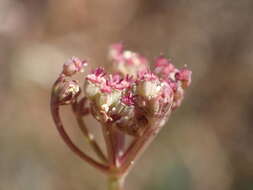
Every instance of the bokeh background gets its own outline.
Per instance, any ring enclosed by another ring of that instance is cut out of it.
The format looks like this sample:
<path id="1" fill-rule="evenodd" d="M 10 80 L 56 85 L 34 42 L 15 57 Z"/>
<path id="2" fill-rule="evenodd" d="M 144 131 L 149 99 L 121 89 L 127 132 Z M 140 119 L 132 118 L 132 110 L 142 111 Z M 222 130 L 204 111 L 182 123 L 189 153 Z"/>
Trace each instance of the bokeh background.
<path id="1" fill-rule="evenodd" d="M 107 49 L 110 44 L 116 42 L 123 42 L 128 48 L 139 52 L 152 60 L 161 53 L 171 57 L 176 66 L 181 67 L 186 63 L 193 72 L 193 84 L 187 91 L 183 106 L 175 112 L 160 134 L 138 162 L 127 179 L 127 189 L 138 190 L 253 190 L 253 32 L 253 0 L 84 0 L 0 0 L 0 129 L 0 190 L 98 190 L 105 189 L 106 181 L 104 176 L 83 162 L 68 149 L 60 138 L 53 124 L 49 109 L 50 88 L 60 71 L 64 61 L 74 55 L 90 61 L 92 68 L 99 65 L 109 68 L 110 64 L 107 59 Z M 63 114 L 67 129 L 83 149 L 89 151 L 76 126 L 70 111 L 66 107 Z M 88 120 L 90 127 L 96 126 L 94 121 Z"/>

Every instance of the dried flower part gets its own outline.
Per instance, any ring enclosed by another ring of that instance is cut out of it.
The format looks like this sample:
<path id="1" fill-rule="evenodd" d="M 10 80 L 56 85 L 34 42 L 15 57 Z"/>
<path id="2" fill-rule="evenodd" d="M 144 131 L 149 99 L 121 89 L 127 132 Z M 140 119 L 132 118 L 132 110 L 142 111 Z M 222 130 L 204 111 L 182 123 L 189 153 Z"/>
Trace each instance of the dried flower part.
<path id="1" fill-rule="evenodd" d="M 113 118 L 114 119 L 116 124 L 120 127 L 124 127 L 124 128 L 131 123 L 133 123 L 134 115 L 135 115 L 134 106 L 129 106 L 121 102 L 120 102 L 112 109 L 111 113 L 110 113 Z"/>
<path id="2" fill-rule="evenodd" d="M 67 76 L 71 76 L 78 72 L 83 72 L 84 68 L 84 66 L 87 66 L 87 62 L 85 61 L 83 61 L 78 58 L 73 56 L 73 57 L 65 62 L 63 66 L 63 70 L 62 73 Z"/>
<path id="3" fill-rule="evenodd" d="M 68 80 L 64 79 L 64 80 L 59 82 L 55 88 L 54 91 L 54 96 L 57 97 L 58 103 L 62 105 L 67 104 L 69 104 L 75 100 L 79 95 L 81 91 L 77 81 L 73 80 Z"/>
<path id="4" fill-rule="evenodd" d="M 118 121 L 116 123 L 116 127 L 121 131 L 122 131 L 127 134 L 131 136 L 135 136 L 138 137 L 142 136 L 145 130 L 148 126 L 148 119 L 147 121 L 146 117 L 140 117 L 133 120 L 131 120 L 126 116 L 127 117 L 123 117 Z"/>
<path id="5" fill-rule="evenodd" d="M 111 114 L 114 121 L 115 122 L 113 122 L 118 129 L 129 135 L 134 136 L 141 136 L 146 128 L 148 123 L 148 121 L 142 112 L 138 111 L 138 110 L 135 106 L 131 105 L 127 105 L 122 102 L 120 102 L 114 107 L 110 113 Z"/>

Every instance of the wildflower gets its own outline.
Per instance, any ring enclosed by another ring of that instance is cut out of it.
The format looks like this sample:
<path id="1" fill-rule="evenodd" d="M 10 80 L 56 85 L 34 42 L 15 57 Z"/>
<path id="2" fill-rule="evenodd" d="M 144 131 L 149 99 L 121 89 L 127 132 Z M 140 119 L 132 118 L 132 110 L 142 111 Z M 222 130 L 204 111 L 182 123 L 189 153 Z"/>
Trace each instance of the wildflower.
<path id="1" fill-rule="evenodd" d="M 99 67 L 87 74 L 84 78 L 83 92 L 81 96 L 81 89 L 78 81 L 69 79 L 75 74 L 82 72 L 87 63 L 75 57 L 73 57 L 63 65 L 63 70 L 53 86 L 51 101 L 51 107 L 52 115 L 58 130 L 66 144 L 78 155 L 85 161 L 114 179 L 118 179 L 127 174 L 138 156 L 154 138 L 168 119 L 170 114 L 182 104 L 186 88 L 190 86 L 192 72 L 186 68 L 178 69 L 173 65 L 171 61 L 163 56 L 158 57 L 155 62 L 153 71 L 149 66 L 147 59 L 141 55 L 132 51 L 124 49 L 121 43 L 112 45 L 108 55 L 112 61 L 115 73 L 106 73 L 104 69 Z M 59 106 L 69 104 L 71 105 L 79 126 L 88 141 L 102 163 L 95 160 L 79 149 L 71 140 L 64 129 L 59 115 Z M 85 125 L 82 117 L 91 114 L 101 125 L 107 151 L 107 155 L 104 154 L 100 147 L 96 142 L 94 136 Z M 128 147 L 126 147 L 126 136 L 131 136 L 132 141 Z"/>

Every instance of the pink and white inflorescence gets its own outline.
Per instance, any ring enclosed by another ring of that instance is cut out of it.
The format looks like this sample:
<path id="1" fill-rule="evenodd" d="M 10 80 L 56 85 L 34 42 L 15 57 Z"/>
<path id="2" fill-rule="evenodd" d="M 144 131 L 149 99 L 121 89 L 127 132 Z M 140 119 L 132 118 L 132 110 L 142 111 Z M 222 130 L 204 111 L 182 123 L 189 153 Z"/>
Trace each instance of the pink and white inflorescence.
<path id="1" fill-rule="evenodd" d="M 158 57 L 155 61 L 154 65 L 149 66 L 148 60 L 140 54 L 124 49 L 122 44 L 115 44 L 110 47 L 109 58 L 112 60 L 115 73 L 109 74 L 102 68 L 100 67 L 93 70 L 85 76 L 85 80 L 83 88 L 83 92 L 89 103 L 89 110 L 98 121 L 102 123 L 110 123 L 120 130 L 134 136 L 141 136 L 145 128 L 150 126 L 155 120 L 166 121 L 171 112 L 181 105 L 184 95 L 184 90 L 190 86 L 191 82 L 191 76 L 192 72 L 186 68 L 178 69 L 171 63 L 171 61 L 163 56 Z M 87 61 L 82 61 L 74 56 L 64 64 L 63 68 L 62 75 L 69 77 L 83 70 L 83 67 L 87 65 Z M 71 83 L 71 92 L 76 92 L 78 88 L 74 88 L 72 84 L 78 85 L 76 81 Z M 69 97 L 75 97 L 72 93 Z"/>

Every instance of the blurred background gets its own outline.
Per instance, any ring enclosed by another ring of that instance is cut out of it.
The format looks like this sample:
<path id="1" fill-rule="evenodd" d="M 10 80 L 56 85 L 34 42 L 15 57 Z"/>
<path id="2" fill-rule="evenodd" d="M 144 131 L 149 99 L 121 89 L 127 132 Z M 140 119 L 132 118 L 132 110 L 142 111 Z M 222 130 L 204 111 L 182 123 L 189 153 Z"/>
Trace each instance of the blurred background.
<path id="1" fill-rule="evenodd" d="M 161 53 L 171 57 L 177 68 L 187 64 L 193 71 L 193 84 L 187 91 L 183 105 L 172 116 L 162 131 L 131 172 L 126 182 L 126 189 L 139 190 L 253 190 L 253 85 L 253 0 L 108 0 L 104 1 L 98 0 L 0 0 L 0 129 L 0 190 L 98 190 L 105 189 L 106 180 L 104 176 L 83 162 L 68 149 L 60 138 L 54 126 L 49 110 L 50 89 L 62 67 L 64 61 L 74 55 L 90 61 L 92 67 L 100 65 L 108 68 L 110 64 L 107 59 L 108 45 L 117 42 L 123 42 L 127 48 L 139 52 L 152 60 Z M 79 145 L 89 152 L 76 126 L 71 112 L 66 107 L 63 114 L 67 129 Z M 90 127 L 96 126 L 93 120 L 88 120 Z"/>

